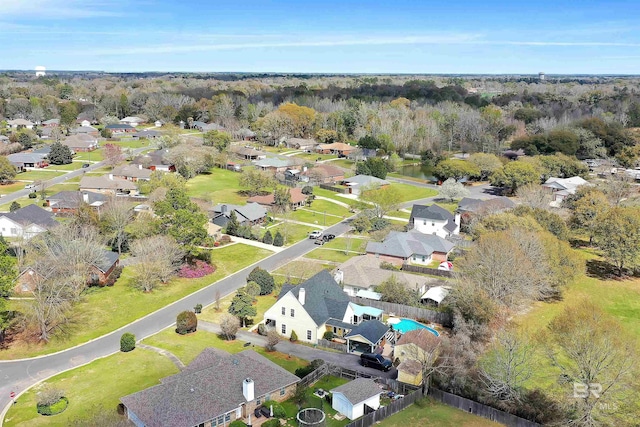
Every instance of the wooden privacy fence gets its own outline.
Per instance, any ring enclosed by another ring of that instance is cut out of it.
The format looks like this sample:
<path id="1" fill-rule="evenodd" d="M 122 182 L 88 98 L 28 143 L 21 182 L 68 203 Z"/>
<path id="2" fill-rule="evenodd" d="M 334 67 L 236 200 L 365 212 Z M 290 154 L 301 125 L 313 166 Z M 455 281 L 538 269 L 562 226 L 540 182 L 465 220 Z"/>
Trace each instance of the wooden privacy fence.
<path id="1" fill-rule="evenodd" d="M 453 407 L 460 409 L 464 411 L 505 425 L 509 427 L 533 427 L 540 426 L 540 424 L 522 418 L 472 400 L 434 388 L 429 388 L 429 396 L 436 400 Z"/>
<path id="2" fill-rule="evenodd" d="M 350 301 L 359 305 L 370 306 L 383 310 L 387 314 L 392 313 L 397 316 L 405 317 L 418 320 L 440 324 L 446 327 L 453 327 L 453 318 L 452 314 L 444 312 L 440 312 L 424 308 L 374 300 L 362 298 L 360 297 L 350 296 Z"/>
<path id="3" fill-rule="evenodd" d="M 418 389 L 398 400 L 394 400 L 388 405 L 380 408 L 348 424 L 347 427 L 369 427 L 386 418 L 404 409 L 423 397 L 422 389 Z"/>
<path id="4" fill-rule="evenodd" d="M 420 266 L 408 264 L 403 264 L 401 270 L 406 271 L 420 273 L 425 274 L 442 277 L 451 278 L 453 277 L 453 271 L 441 270 Z"/>
<path id="5" fill-rule="evenodd" d="M 321 183 L 319 186 L 320 188 L 329 190 L 335 192 L 345 194 L 349 193 L 348 188 L 342 187 L 337 187 L 326 184 Z"/>
<path id="6" fill-rule="evenodd" d="M 331 341 L 323 339 L 319 339 L 318 342 L 318 346 L 340 351 L 347 353 L 347 348 L 346 344 Z"/>

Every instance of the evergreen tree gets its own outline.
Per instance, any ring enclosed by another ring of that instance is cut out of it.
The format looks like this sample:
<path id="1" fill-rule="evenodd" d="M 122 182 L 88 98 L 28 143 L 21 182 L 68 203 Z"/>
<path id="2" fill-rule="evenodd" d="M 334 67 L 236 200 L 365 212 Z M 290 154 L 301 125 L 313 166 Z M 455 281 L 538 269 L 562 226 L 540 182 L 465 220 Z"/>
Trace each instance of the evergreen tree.
<path id="1" fill-rule="evenodd" d="M 253 298 L 242 290 L 239 290 L 232 300 L 231 304 L 228 310 L 229 313 L 240 318 L 242 323 L 242 327 L 246 327 L 246 319 L 250 317 L 256 316 L 257 312 L 256 308 L 253 305 Z"/>
<path id="2" fill-rule="evenodd" d="M 69 147 L 58 142 L 56 142 L 51 145 L 51 150 L 48 157 L 51 164 L 58 165 L 68 164 L 72 163 L 72 155 L 71 151 Z"/>
<path id="3" fill-rule="evenodd" d="M 14 212 L 19 209 L 21 208 L 21 206 L 18 202 L 14 201 L 13 201 L 10 206 L 10 212 Z"/>
<path id="4" fill-rule="evenodd" d="M 232 210 L 229 220 L 226 226 L 226 234 L 233 236 L 237 236 L 240 225 L 237 219 L 237 217 L 234 210 Z"/>
<path id="5" fill-rule="evenodd" d="M 270 231 L 268 230 L 267 230 L 263 237 L 263 243 L 268 244 L 272 244 L 273 242 L 273 237 Z"/>
<path id="6" fill-rule="evenodd" d="M 277 231 L 274 237 L 273 241 L 273 245 L 279 247 L 280 247 L 284 245 L 284 240 L 282 234 L 278 231 Z"/>

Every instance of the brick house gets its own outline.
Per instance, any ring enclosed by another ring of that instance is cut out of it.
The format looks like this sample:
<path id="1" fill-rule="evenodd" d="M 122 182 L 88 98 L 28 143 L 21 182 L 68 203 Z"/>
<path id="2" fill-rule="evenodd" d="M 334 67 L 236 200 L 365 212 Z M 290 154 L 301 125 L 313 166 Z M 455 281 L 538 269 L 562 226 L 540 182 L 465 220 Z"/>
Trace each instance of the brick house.
<path id="1" fill-rule="evenodd" d="M 52 212 L 57 215 L 73 214 L 76 213 L 79 207 L 85 204 L 97 210 L 107 202 L 108 198 L 106 195 L 93 192 L 67 191 L 62 191 L 46 198 L 47 207 L 50 207 Z"/>
<path id="2" fill-rule="evenodd" d="M 405 263 L 427 266 L 434 261 L 447 261 L 449 253 L 454 249 L 454 244 L 434 234 L 423 234 L 414 230 L 406 232 L 391 231 L 387 237 L 383 242 L 368 242 L 366 249 L 366 253 L 379 259 L 397 265 L 401 265 Z"/>
<path id="3" fill-rule="evenodd" d="M 99 146 L 97 138 L 88 133 L 77 133 L 66 138 L 60 142 L 64 145 L 68 147 L 74 152 L 88 152 L 96 150 Z"/>
<path id="4" fill-rule="evenodd" d="M 128 124 L 110 124 L 104 127 L 107 129 L 111 131 L 113 135 L 132 133 L 133 133 L 137 132 L 136 128 Z"/>
<path id="5" fill-rule="evenodd" d="M 121 165 L 117 166 L 113 169 L 112 174 L 114 177 L 124 179 L 132 182 L 143 181 L 149 181 L 153 171 L 149 169 L 143 168 L 141 164 L 136 165 L 128 164 L 126 165 Z"/>
<path id="6" fill-rule="evenodd" d="M 218 349 L 206 348 L 182 372 L 162 379 L 160 384 L 121 398 L 128 418 L 134 425 L 139 427 L 228 426 L 233 420 L 241 420 L 250 425 L 255 410 L 268 400 L 280 402 L 288 399 L 294 395 L 299 378 L 252 350 L 246 350 L 233 355 Z"/>
<path id="7" fill-rule="evenodd" d="M 290 208 L 295 209 L 295 208 L 304 206 L 307 196 L 303 194 L 301 188 L 290 188 L 289 192 L 291 200 L 290 203 Z M 263 206 L 274 207 L 275 199 L 274 193 L 263 196 L 255 196 L 251 197 L 246 201 L 249 203 L 257 203 Z"/>

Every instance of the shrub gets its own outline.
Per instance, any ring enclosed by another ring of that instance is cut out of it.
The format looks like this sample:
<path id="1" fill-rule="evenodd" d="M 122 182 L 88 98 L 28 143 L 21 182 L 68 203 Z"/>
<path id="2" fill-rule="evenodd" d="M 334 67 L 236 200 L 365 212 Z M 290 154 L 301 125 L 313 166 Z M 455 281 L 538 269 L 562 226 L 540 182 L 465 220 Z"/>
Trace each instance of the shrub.
<path id="1" fill-rule="evenodd" d="M 390 225 L 390 221 L 384 218 L 374 218 L 371 222 L 371 230 L 374 231 L 381 230 L 389 226 Z"/>
<path id="2" fill-rule="evenodd" d="M 280 337 L 276 330 L 269 330 L 267 334 L 267 342 L 265 346 L 265 349 L 270 352 L 275 350 L 275 346 L 277 345 L 280 340 Z"/>
<path id="3" fill-rule="evenodd" d="M 63 396 L 59 398 L 56 402 L 50 405 L 45 405 L 37 404 L 37 411 L 39 414 L 47 416 L 56 415 L 64 411 L 67 407 L 69 402 L 67 398 Z"/>
<path id="4" fill-rule="evenodd" d="M 292 342 L 296 342 L 298 339 L 298 337 L 295 331 L 292 331 L 290 338 L 291 343 Z"/>
<path id="5" fill-rule="evenodd" d="M 270 294 L 273 290 L 274 286 L 274 280 L 272 276 L 265 270 L 259 267 L 255 267 L 247 277 L 247 282 L 256 282 L 260 287 L 260 295 L 266 295 Z"/>
<path id="6" fill-rule="evenodd" d="M 334 337 L 334 333 L 331 331 L 326 331 L 323 335 L 323 339 L 331 341 Z"/>
<path id="7" fill-rule="evenodd" d="M 120 350 L 123 352 L 127 352 L 131 351 L 135 349 L 136 343 L 135 335 L 127 332 L 122 335 L 120 341 Z"/>
<path id="8" fill-rule="evenodd" d="M 273 242 L 273 237 L 270 231 L 268 230 L 267 230 L 263 237 L 262 242 L 266 244 L 272 244 Z"/>
<path id="9" fill-rule="evenodd" d="M 226 244 L 231 242 L 231 238 L 230 236 L 225 234 L 220 239 L 221 244 Z"/>
<path id="10" fill-rule="evenodd" d="M 231 340 L 235 339 L 237 332 L 240 327 L 240 323 L 239 319 L 235 316 L 229 313 L 225 313 L 220 317 L 219 321 L 223 337 L 227 340 Z"/>
<path id="11" fill-rule="evenodd" d="M 215 272 L 215 268 L 211 265 L 201 260 L 197 260 L 193 263 L 186 263 L 182 265 L 177 275 L 182 278 L 199 278 L 211 274 Z"/>
<path id="12" fill-rule="evenodd" d="M 201 313 L 203 306 L 202 304 L 196 304 L 194 307 L 194 313 L 199 314 Z"/>
<path id="13" fill-rule="evenodd" d="M 245 292 L 254 299 L 254 302 L 256 296 L 260 295 L 261 291 L 261 288 L 259 284 L 253 281 L 249 281 L 245 287 Z"/>
<path id="14" fill-rule="evenodd" d="M 260 325 L 259 323 L 257 330 L 258 334 L 262 336 L 266 336 L 268 331 L 267 330 L 266 326 L 262 323 Z"/>
<path id="15" fill-rule="evenodd" d="M 113 286 L 118 279 L 121 275 L 124 267 L 120 266 L 116 267 L 103 283 L 97 283 L 97 285 L 102 287 L 105 286 Z"/>
<path id="16" fill-rule="evenodd" d="M 386 261 L 382 261 L 379 266 L 381 269 L 390 270 L 399 270 L 400 268 L 392 263 Z"/>
<path id="17" fill-rule="evenodd" d="M 37 406 L 50 406 L 58 402 L 62 398 L 64 397 L 65 393 L 63 390 L 51 387 L 45 387 L 42 391 L 38 393 L 38 397 Z"/>
<path id="18" fill-rule="evenodd" d="M 280 247 L 284 245 L 284 239 L 282 235 L 279 231 L 277 231 L 273 240 L 273 245 L 277 247 Z"/>
<path id="19" fill-rule="evenodd" d="M 29 193 L 28 197 L 29 199 L 33 199 L 37 198 L 37 194 L 34 192 L 30 192 L 32 193 Z"/>
<path id="20" fill-rule="evenodd" d="M 190 311 L 184 311 L 177 315 L 176 326 L 176 332 L 182 335 L 193 332 L 197 331 L 197 318 L 194 312 Z"/>
<path id="21" fill-rule="evenodd" d="M 263 406 L 268 409 L 273 409 L 273 417 L 279 419 L 284 419 L 287 417 L 286 412 L 282 406 L 281 405 L 281 404 L 275 401 L 268 400 L 263 402 Z"/>
<path id="22" fill-rule="evenodd" d="M 229 425 L 229 427 L 247 427 L 247 425 L 243 422 L 240 420 L 233 420 Z"/>
<path id="23" fill-rule="evenodd" d="M 263 427 L 280 427 L 281 425 L 281 423 L 279 419 L 275 419 L 275 418 L 267 421 L 262 424 Z"/>
<path id="24" fill-rule="evenodd" d="M 300 378 L 303 378 L 309 374 L 314 371 L 319 367 L 324 364 L 324 360 L 320 359 L 314 359 L 309 365 L 296 369 L 295 374 L 297 376 Z"/>
<path id="25" fill-rule="evenodd" d="M 311 195 L 313 192 L 313 187 L 311 186 L 304 186 L 301 191 L 303 194 L 307 195 Z"/>

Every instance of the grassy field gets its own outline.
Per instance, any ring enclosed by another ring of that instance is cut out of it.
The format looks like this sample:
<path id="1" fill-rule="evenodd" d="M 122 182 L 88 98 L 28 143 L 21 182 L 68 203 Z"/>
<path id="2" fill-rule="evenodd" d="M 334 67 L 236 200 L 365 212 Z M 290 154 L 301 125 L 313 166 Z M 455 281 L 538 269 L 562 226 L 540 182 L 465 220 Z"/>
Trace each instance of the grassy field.
<path id="1" fill-rule="evenodd" d="M 285 278 L 283 279 L 291 278 L 296 278 L 300 280 L 306 280 L 326 267 L 331 268 L 331 266 L 299 259 L 290 262 L 276 270 L 272 272 L 277 282 L 278 278 Z M 296 281 L 292 280 L 292 282 L 297 283 Z"/>
<path id="2" fill-rule="evenodd" d="M 329 162 L 328 163 L 334 166 L 340 167 L 349 170 L 355 169 L 355 162 L 352 161 L 347 159 L 342 158 L 342 159 L 337 160 Z"/>
<path id="3" fill-rule="evenodd" d="M 467 413 L 463 411 L 434 401 L 428 398 L 419 401 L 400 412 L 378 423 L 379 427 L 397 427 L 420 426 L 455 427 L 470 427 L 493 426 L 497 427 L 502 425 L 484 418 Z"/>
<path id="4" fill-rule="evenodd" d="M 285 245 L 290 245 L 298 242 L 301 240 L 308 238 L 308 234 L 312 231 L 319 230 L 317 228 L 310 226 L 288 222 L 287 224 L 283 223 L 269 228 L 269 230 L 274 237 L 276 233 L 278 231 L 280 231 L 284 238 L 286 234 Z M 287 232 L 285 234 L 285 227 Z M 266 232 L 266 230 L 262 233 Z"/>
<path id="5" fill-rule="evenodd" d="M 202 174 L 195 177 L 188 181 L 187 186 L 189 196 L 211 201 L 216 204 L 220 203 L 241 204 L 246 204 L 247 197 L 238 193 L 242 189 L 239 184 L 240 173 L 217 168 L 212 170 L 210 174 Z"/>
<path id="6" fill-rule="evenodd" d="M 386 214 L 388 216 L 394 217 L 407 219 L 407 221 L 410 217 L 410 213 L 396 210 L 397 211 L 391 211 Z"/>
<path id="7" fill-rule="evenodd" d="M 359 255 L 356 253 L 346 253 L 337 250 L 325 249 L 319 246 L 318 249 L 315 249 L 308 253 L 303 257 L 313 259 L 330 262 L 338 263 L 342 263 L 348 260 L 353 257 Z"/>
<path id="8" fill-rule="evenodd" d="M 41 355 L 65 349 L 103 335 L 117 329 L 169 304 L 268 256 L 272 252 L 241 244 L 235 244 L 212 251 L 212 260 L 218 267 L 215 273 L 198 279 L 174 279 L 167 285 L 155 289 L 149 293 L 144 293 L 131 286 L 132 276 L 130 269 L 126 267 L 121 277 L 113 287 L 91 288 L 86 292 L 83 301 L 74 306 L 74 314 L 72 322 L 66 326 L 64 332 L 57 335 L 47 344 L 26 343 L 21 341 L 14 342 L 9 348 L 0 350 L 0 359 L 13 359 Z M 12 307 L 19 310 L 21 302 L 12 300 Z"/>
<path id="9" fill-rule="evenodd" d="M 406 202 L 414 200 L 419 199 L 427 198 L 436 196 L 438 193 L 437 191 L 429 188 L 419 187 L 408 184 L 394 182 L 390 185 L 400 191 L 401 197 L 401 202 Z"/>
<path id="10" fill-rule="evenodd" d="M 80 169 L 82 168 L 83 162 L 79 162 L 75 161 L 77 162 L 71 162 L 70 164 L 60 165 L 50 165 L 49 168 L 58 170 L 71 171 L 75 170 Z"/>
<path id="11" fill-rule="evenodd" d="M 0 194 L 4 195 L 12 193 L 16 191 L 24 189 L 24 188 L 26 184 L 22 182 L 15 182 L 11 184 L 1 185 L 0 186 Z M 20 179 L 20 175 L 16 175 L 16 179 Z"/>
<path id="12" fill-rule="evenodd" d="M 321 247 L 326 248 L 345 250 L 354 251 L 363 253 L 369 240 L 360 238 L 354 238 L 338 237 L 326 243 Z"/>
<path id="13" fill-rule="evenodd" d="M 315 163 L 318 160 L 322 160 L 333 159 L 337 158 L 337 155 L 329 154 L 306 153 L 299 153 L 301 154 L 296 154 L 295 157 L 303 159 L 311 163 Z"/>
<path id="14" fill-rule="evenodd" d="M 323 211 L 315 211 L 312 207 L 309 211 L 305 208 L 300 208 L 290 214 L 290 218 L 293 220 L 302 222 L 310 224 L 314 224 L 328 227 L 338 223 L 343 220 L 343 217 L 334 216 L 330 214 Z"/>
<path id="15" fill-rule="evenodd" d="M 153 146 L 148 139 L 144 139 L 123 138 L 119 141 L 107 141 L 101 144 L 104 145 L 108 144 L 112 144 L 118 146 L 122 148 L 130 148 L 135 149 L 145 147 Z"/>
<path id="16" fill-rule="evenodd" d="M 60 374 L 33 388 L 20 397 L 15 405 L 13 405 L 6 416 L 4 426 L 69 426 L 73 420 L 84 419 L 90 416 L 97 404 L 114 412 L 120 397 L 145 389 L 159 383 L 159 379 L 176 373 L 179 371 L 169 359 L 152 351 L 140 349 L 127 353 L 119 353 L 95 361 L 85 366 Z M 37 393 L 45 384 L 64 390 L 69 402 L 67 410 L 59 415 L 48 417 L 39 415 L 36 410 Z"/>
<path id="17" fill-rule="evenodd" d="M 310 407 L 321 408 L 325 411 L 326 417 L 326 427 L 341 427 L 345 426 L 351 422 L 348 418 L 341 420 L 337 420 L 332 417 L 338 413 L 327 402 L 313 395 L 314 390 L 318 388 L 325 390 L 331 390 L 350 381 L 349 380 L 333 376 L 325 376 L 318 381 L 306 390 L 305 396 L 306 398 L 303 407 Z M 295 418 L 298 412 L 298 405 L 291 400 L 286 400 L 282 405 L 287 414 L 286 426 L 293 427 L 297 427 L 298 423 Z"/>
<path id="18" fill-rule="evenodd" d="M 349 212 L 349 209 L 336 203 L 331 202 L 326 200 L 317 199 L 312 202 L 310 206 L 305 208 L 312 210 L 334 215 L 346 217 L 353 215 L 353 214 Z"/>
<path id="19" fill-rule="evenodd" d="M 103 151 L 101 148 L 98 149 L 91 152 L 83 152 L 77 153 L 75 157 L 74 155 L 74 160 L 96 161 L 100 161 L 104 160 L 104 156 Z"/>
<path id="20" fill-rule="evenodd" d="M 48 180 L 65 174 L 65 172 L 59 172 L 44 170 L 34 170 L 30 171 L 24 172 L 16 176 L 16 179 L 24 180 L 25 181 L 29 181 Z"/>
<path id="21" fill-rule="evenodd" d="M 245 347 L 245 342 L 240 340 L 226 341 L 220 338 L 216 334 L 200 330 L 194 333 L 185 335 L 179 335 L 172 328 L 168 328 L 157 334 L 143 340 L 143 343 L 168 350 L 179 358 L 183 363 L 188 364 L 201 352 L 208 347 L 218 348 L 233 354 L 245 350 L 249 348 L 261 354 L 275 363 L 293 373 L 296 369 L 306 366 L 307 362 L 294 356 L 290 356 L 277 352 L 267 352 L 263 347 L 257 346 Z"/>
<path id="22" fill-rule="evenodd" d="M 219 320 L 222 315 L 228 312 L 228 309 L 235 294 L 231 294 L 220 300 L 220 310 L 216 312 L 214 305 L 206 307 L 198 317 L 203 320 L 215 323 L 219 323 Z M 254 305 L 256 309 L 257 313 L 246 329 L 250 327 L 254 324 L 262 320 L 265 311 L 275 303 L 277 295 L 269 294 L 271 295 L 256 296 L 257 301 Z"/>

